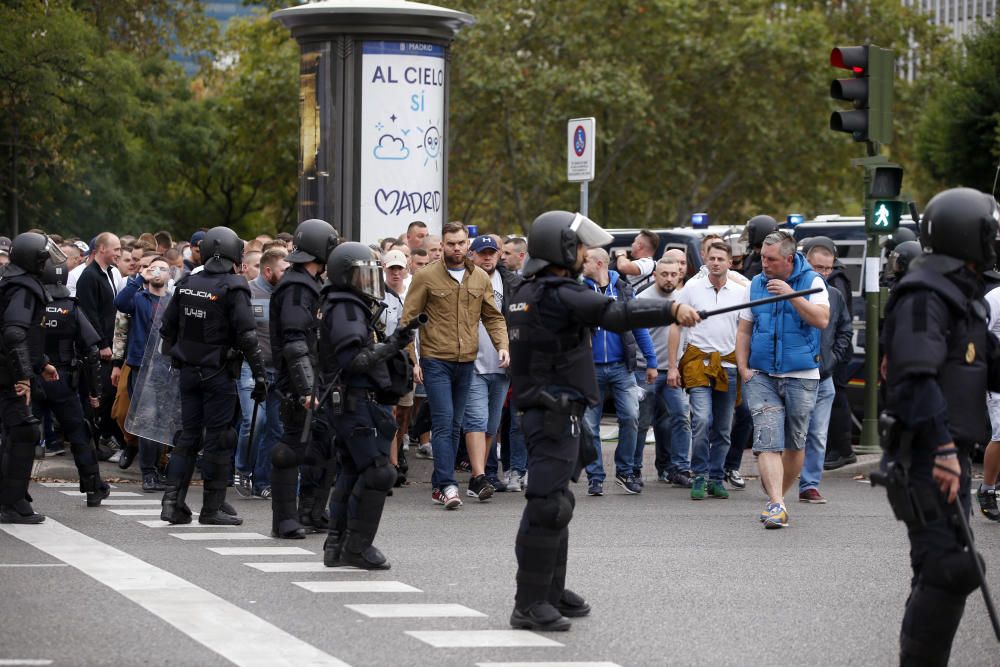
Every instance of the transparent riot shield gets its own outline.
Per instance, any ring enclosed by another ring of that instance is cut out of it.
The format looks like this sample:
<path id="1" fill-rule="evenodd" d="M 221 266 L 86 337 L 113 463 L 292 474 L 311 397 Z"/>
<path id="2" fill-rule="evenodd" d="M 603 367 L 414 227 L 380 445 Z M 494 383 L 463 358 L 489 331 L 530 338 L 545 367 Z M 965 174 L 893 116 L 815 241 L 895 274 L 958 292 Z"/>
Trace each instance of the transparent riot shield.
<path id="1" fill-rule="evenodd" d="M 130 407 L 125 422 L 125 430 L 139 437 L 172 446 L 175 434 L 181 427 L 180 370 L 172 367 L 170 357 L 162 352 L 161 338 L 159 333 L 162 318 L 171 295 L 167 294 L 161 298 L 151 326 L 141 366 L 135 381 Z"/>

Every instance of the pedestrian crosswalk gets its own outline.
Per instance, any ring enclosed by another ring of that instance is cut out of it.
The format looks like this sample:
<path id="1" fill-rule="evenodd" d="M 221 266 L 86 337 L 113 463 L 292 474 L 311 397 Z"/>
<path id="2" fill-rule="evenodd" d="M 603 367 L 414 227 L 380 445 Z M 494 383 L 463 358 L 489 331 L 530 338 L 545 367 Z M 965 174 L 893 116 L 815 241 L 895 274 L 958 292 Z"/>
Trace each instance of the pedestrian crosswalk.
<path id="1" fill-rule="evenodd" d="M 165 534 L 170 538 L 192 543 L 220 556 L 262 557 L 272 559 L 242 562 L 243 566 L 268 575 L 323 574 L 329 578 L 299 581 L 290 576 L 288 583 L 296 589 L 310 594 L 343 600 L 346 609 L 368 619 L 397 619 L 414 622 L 437 619 L 487 619 L 490 615 L 457 603 L 397 602 L 393 595 L 421 596 L 425 591 L 406 582 L 379 578 L 385 572 L 374 572 L 351 567 L 326 568 L 313 550 L 285 543 L 262 533 L 245 531 L 245 527 L 203 525 L 196 522 L 177 525 L 160 520 L 160 497 L 115 489 L 105 502 L 107 512 L 129 519 L 146 528 L 170 528 Z M 479 648 L 487 649 L 516 648 L 554 649 L 565 645 L 553 637 L 526 630 L 463 628 L 451 629 L 403 629 L 402 634 L 432 649 Z M 529 661 L 477 663 L 477 667 L 621 667 L 613 662 L 568 662 L 529 660 Z M 45 483 L 47 487 L 57 489 L 66 496 L 80 496 L 73 483 Z M 316 664 L 347 665 L 338 659 L 323 655 L 331 661 Z M 220 546 L 219 542 L 238 543 L 231 546 Z M 240 662 L 227 655 L 235 664 L 252 664 Z M 259 544 L 237 544 L 245 541 Z"/>

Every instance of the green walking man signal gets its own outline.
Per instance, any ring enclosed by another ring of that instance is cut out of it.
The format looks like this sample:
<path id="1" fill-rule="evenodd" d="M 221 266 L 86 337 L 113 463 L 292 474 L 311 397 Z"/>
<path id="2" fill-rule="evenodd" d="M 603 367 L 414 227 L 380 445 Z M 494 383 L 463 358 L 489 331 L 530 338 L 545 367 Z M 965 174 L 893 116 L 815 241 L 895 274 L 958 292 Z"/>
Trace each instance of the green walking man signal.
<path id="1" fill-rule="evenodd" d="M 867 231 L 882 234 L 890 234 L 897 230 L 903 209 L 903 202 L 892 200 L 876 200 L 873 205 L 872 215 L 866 218 L 868 222 Z"/>

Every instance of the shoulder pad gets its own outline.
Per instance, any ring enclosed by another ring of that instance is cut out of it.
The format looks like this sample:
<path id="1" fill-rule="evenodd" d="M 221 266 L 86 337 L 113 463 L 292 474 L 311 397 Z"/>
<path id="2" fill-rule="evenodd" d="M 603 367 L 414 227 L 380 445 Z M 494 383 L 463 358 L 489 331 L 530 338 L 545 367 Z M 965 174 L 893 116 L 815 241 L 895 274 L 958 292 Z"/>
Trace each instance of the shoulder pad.
<path id="1" fill-rule="evenodd" d="M 332 286 L 328 286 L 321 292 L 325 302 L 331 304 L 341 302 L 348 302 L 353 303 L 365 309 L 369 309 L 369 305 L 360 297 L 352 292 L 336 288 Z"/>
<path id="2" fill-rule="evenodd" d="M 964 311 L 969 301 L 957 286 L 952 283 L 948 278 L 941 274 L 925 268 L 911 269 L 895 287 L 890 296 L 890 303 L 894 302 L 904 294 L 917 290 L 929 290 L 939 295 L 951 307 Z"/>
<path id="3" fill-rule="evenodd" d="M 278 292 L 293 285 L 300 285 L 307 288 L 316 294 L 320 293 L 319 285 L 315 279 L 303 271 L 297 270 L 290 268 L 285 273 L 275 288 L 274 293 Z"/>
<path id="4" fill-rule="evenodd" d="M 38 278 L 23 271 L 11 277 L 10 273 L 5 274 L 3 279 L 0 283 L 0 289 L 13 289 L 17 287 L 28 290 L 31 293 L 44 304 L 50 303 L 51 298 L 45 290 Z"/>
<path id="5" fill-rule="evenodd" d="M 249 283 L 241 276 L 234 274 L 228 274 L 226 277 L 225 282 L 229 290 L 244 291 L 250 293 Z"/>

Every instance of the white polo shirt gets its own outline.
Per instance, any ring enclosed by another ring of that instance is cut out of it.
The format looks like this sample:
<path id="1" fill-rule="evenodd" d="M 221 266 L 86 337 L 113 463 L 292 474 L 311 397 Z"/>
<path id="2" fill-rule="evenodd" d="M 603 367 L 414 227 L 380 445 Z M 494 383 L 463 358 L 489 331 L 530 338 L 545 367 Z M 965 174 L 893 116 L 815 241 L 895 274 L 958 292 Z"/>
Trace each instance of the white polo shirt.
<path id="1" fill-rule="evenodd" d="M 695 277 L 686 284 L 677 301 L 688 305 L 698 311 L 715 309 L 744 304 L 746 287 L 728 278 L 720 290 L 716 290 L 706 275 Z M 705 352 L 717 352 L 723 355 L 729 354 L 735 350 L 739 311 L 732 312 L 709 317 L 688 330 L 688 343 Z M 722 366 L 726 368 L 735 368 L 735 364 L 723 361 Z"/>

